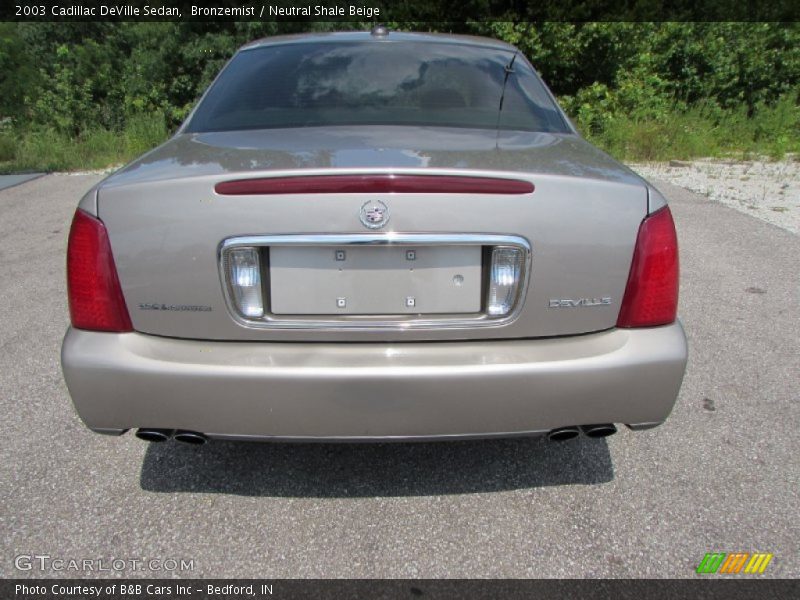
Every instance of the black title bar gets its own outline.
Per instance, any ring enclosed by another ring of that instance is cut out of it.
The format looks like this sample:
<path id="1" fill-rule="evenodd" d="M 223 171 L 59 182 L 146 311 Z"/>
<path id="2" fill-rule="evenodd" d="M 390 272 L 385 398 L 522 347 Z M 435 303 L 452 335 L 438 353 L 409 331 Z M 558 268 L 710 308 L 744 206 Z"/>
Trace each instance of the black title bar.
<path id="1" fill-rule="evenodd" d="M 4 600 L 127 600 L 144 599 L 153 600 L 190 599 L 195 600 L 350 599 L 406 598 L 412 600 L 466 598 L 471 600 L 520 599 L 580 598 L 584 600 L 637 600 L 651 598 L 702 598 L 706 600 L 730 600 L 768 598 L 772 600 L 795 599 L 800 597 L 800 583 L 796 580 L 769 580 L 740 577 L 733 579 L 706 579 L 699 576 L 695 579 L 675 580 L 205 580 L 38 579 L 0 580 L 0 597 Z"/>
<path id="2" fill-rule="evenodd" d="M 102 2 L 91 0 L 11 0 L 0 3 L 0 21 L 244 21 L 259 22 L 301 21 L 384 22 L 434 22 L 439 23 L 473 21 L 560 21 L 578 22 L 611 21 L 765 21 L 785 22 L 800 21 L 800 2 L 796 0 L 430 0 L 267 0 L 242 1 L 222 0 L 214 2 L 174 0 L 125 0 Z"/>

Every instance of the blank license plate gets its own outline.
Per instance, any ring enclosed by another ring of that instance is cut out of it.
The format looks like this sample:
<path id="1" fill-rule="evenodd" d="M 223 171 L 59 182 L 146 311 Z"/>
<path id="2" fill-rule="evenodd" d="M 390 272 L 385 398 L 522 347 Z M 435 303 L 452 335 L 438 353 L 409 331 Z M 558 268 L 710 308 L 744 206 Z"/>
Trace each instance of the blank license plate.
<path id="1" fill-rule="evenodd" d="M 276 246 L 269 249 L 271 313 L 279 315 L 367 315 L 477 313 L 481 308 L 482 250 L 480 246 L 408 246 L 302 247 Z"/>

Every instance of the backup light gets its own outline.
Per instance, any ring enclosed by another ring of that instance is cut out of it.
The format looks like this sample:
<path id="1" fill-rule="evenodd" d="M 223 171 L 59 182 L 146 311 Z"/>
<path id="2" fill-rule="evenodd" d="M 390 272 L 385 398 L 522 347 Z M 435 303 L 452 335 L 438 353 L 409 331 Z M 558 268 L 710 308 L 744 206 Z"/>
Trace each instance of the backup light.
<path id="1" fill-rule="evenodd" d="M 520 282 L 523 270 L 523 252 L 520 248 L 501 246 L 493 247 L 490 268 L 490 278 L 487 303 L 487 313 L 492 316 L 505 316 L 510 312 L 516 301 Z"/>
<path id="2" fill-rule="evenodd" d="M 253 318 L 263 317 L 264 312 L 262 294 L 260 261 L 258 249 L 251 247 L 242 247 L 229 250 L 226 255 L 228 279 L 236 309 L 243 316 Z"/>

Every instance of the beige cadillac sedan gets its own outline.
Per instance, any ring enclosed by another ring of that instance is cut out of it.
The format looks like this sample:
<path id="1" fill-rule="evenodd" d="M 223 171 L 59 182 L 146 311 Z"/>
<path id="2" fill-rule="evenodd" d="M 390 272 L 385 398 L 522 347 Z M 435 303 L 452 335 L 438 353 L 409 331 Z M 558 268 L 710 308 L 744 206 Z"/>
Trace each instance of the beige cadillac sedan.
<path id="1" fill-rule="evenodd" d="M 174 138 L 102 181 L 80 201 L 70 232 L 67 262 L 71 324 L 61 348 L 64 377 L 80 417 L 92 431 L 117 436 L 134 427 L 144 440 L 202 443 L 209 439 L 339 441 L 434 440 L 544 434 L 555 440 L 611 435 L 621 423 L 634 430 L 655 427 L 668 417 L 680 388 L 687 357 L 686 337 L 677 319 L 678 253 L 673 219 L 663 197 L 647 182 L 580 137 L 526 58 L 512 46 L 491 39 L 399 33 L 379 28 L 369 32 L 268 38 L 243 47 L 228 63 Z"/>

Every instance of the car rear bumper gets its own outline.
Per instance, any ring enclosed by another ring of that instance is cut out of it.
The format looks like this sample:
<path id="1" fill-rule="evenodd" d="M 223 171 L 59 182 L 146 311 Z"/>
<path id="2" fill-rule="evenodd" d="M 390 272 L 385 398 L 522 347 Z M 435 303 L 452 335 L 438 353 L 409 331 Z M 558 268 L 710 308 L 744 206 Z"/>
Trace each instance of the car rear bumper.
<path id="1" fill-rule="evenodd" d="M 121 433 L 135 427 L 185 429 L 220 438 L 326 440 L 417 439 L 536 434 L 565 426 L 598 423 L 625 423 L 639 429 L 659 424 L 669 415 L 678 394 L 687 360 L 686 338 L 680 323 L 649 329 L 617 329 L 573 337 L 529 340 L 404 343 L 284 343 L 206 342 L 165 338 L 135 333 L 115 334 L 68 330 L 62 346 L 63 373 L 78 413 L 89 428 L 102 433 Z"/>

